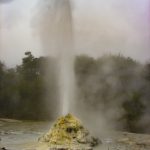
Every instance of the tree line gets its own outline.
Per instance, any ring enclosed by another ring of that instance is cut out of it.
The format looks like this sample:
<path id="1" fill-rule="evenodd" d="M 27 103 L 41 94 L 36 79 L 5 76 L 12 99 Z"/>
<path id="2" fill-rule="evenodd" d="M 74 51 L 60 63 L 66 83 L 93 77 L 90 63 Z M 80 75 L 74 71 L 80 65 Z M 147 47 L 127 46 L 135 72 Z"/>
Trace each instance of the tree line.
<path id="1" fill-rule="evenodd" d="M 150 113 L 150 100 L 149 102 L 150 94 L 150 63 L 142 64 L 136 61 L 131 58 L 120 55 L 105 55 L 97 59 L 84 55 L 76 57 L 74 69 L 75 70 L 77 89 L 77 97 L 76 104 L 80 110 L 87 108 L 90 111 L 96 111 L 100 113 L 102 112 L 105 118 L 112 120 L 116 125 L 122 129 L 133 132 L 150 132 L 149 125 L 150 121 L 149 117 Z M 58 102 L 59 96 L 58 96 L 57 69 L 57 60 L 53 58 L 41 57 L 37 58 L 33 56 L 31 52 L 26 52 L 21 64 L 11 69 L 6 67 L 4 63 L 0 62 L 0 118 L 8 118 L 30 120 L 52 120 L 55 116 L 60 106 Z M 45 82 L 49 82 L 49 86 L 46 86 Z"/>

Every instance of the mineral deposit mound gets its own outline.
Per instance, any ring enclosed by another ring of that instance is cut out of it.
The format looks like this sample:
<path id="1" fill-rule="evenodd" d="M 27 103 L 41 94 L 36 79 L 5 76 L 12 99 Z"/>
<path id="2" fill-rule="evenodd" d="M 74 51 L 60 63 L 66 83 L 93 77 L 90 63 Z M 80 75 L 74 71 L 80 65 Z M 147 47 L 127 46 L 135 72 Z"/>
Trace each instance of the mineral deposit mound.
<path id="1" fill-rule="evenodd" d="M 96 146 L 99 144 L 99 140 L 97 138 L 91 137 L 88 130 L 84 128 L 84 127 L 81 123 L 77 118 L 70 114 L 67 115 L 63 117 L 61 117 L 56 121 L 52 127 L 49 132 L 39 139 L 39 142 L 43 142 L 47 144 L 50 150 L 52 149 L 55 150 L 91 150 Z"/>

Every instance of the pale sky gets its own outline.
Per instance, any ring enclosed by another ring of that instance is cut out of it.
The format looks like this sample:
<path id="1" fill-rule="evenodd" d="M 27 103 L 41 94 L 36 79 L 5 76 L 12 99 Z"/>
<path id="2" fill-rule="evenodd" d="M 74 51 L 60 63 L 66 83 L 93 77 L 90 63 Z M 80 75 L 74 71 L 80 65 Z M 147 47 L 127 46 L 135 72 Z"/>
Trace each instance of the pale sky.
<path id="1" fill-rule="evenodd" d="M 104 54 L 108 53 L 116 54 L 120 53 L 126 56 L 129 56 L 139 61 L 144 62 L 150 60 L 150 0 L 85 0 L 72 0 L 74 5 L 73 6 L 73 17 L 76 48 L 75 49 L 76 54 L 87 54 L 94 57 L 98 57 Z M 37 2 L 40 0 L 15 0 L 10 3 L 0 4 L 0 59 L 4 62 L 9 66 L 14 66 L 19 63 L 20 63 L 25 51 L 30 50 L 35 56 L 39 56 L 45 54 L 42 50 L 42 45 L 35 30 L 35 26 L 33 24 L 36 13 L 38 10 Z"/>

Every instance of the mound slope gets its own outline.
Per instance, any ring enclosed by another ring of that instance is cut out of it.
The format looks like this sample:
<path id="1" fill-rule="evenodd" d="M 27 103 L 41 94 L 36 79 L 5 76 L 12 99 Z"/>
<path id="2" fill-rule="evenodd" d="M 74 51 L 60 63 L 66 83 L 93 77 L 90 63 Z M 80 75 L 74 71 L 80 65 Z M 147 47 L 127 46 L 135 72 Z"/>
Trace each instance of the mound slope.
<path id="1" fill-rule="evenodd" d="M 49 132 L 39 139 L 40 142 L 44 142 L 48 144 L 49 146 L 50 147 L 58 149 L 91 149 L 95 146 L 98 145 L 99 141 L 98 139 L 91 136 L 90 136 L 89 132 L 76 117 L 70 114 L 67 115 L 59 118 L 58 118 L 49 131 Z"/>

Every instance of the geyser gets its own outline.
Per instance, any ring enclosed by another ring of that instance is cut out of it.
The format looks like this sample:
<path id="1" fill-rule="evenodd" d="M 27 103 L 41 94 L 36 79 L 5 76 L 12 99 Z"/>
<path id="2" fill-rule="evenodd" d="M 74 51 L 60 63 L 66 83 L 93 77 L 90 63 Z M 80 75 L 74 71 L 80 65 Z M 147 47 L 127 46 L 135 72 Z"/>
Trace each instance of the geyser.
<path id="1" fill-rule="evenodd" d="M 71 11 L 71 5 L 69 0 L 46 0 L 41 4 L 44 4 L 44 8 L 40 10 L 43 12 L 40 22 L 40 28 L 39 32 L 43 42 L 43 46 L 45 47 L 47 53 L 50 55 L 52 50 L 55 52 L 58 64 L 58 71 L 59 87 L 60 87 L 59 91 L 60 103 L 62 110 L 63 117 L 61 117 L 56 121 L 52 127 L 49 132 L 39 139 L 40 143 L 41 142 L 47 143 L 48 149 L 56 150 L 60 149 L 61 150 L 91 150 L 93 146 L 98 145 L 98 139 L 92 138 L 89 134 L 88 130 L 84 128 L 84 127 L 78 119 L 72 115 L 67 113 L 72 112 L 72 104 L 75 99 L 75 88 L 74 65 L 74 57 L 73 34 L 72 16 Z"/>
<path id="2" fill-rule="evenodd" d="M 62 109 L 62 114 L 64 115 L 71 111 L 70 108 L 71 101 L 75 100 L 74 99 L 74 85 L 75 87 L 74 80 L 74 60 L 73 41 L 72 21 L 71 8 L 70 1 L 68 0 L 59 0 L 56 2 L 55 0 L 55 4 L 54 8 L 56 12 L 54 13 L 54 17 L 55 19 L 53 20 L 55 25 L 54 29 L 56 36 L 55 42 L 56 46 L 55 46 L 58 52 L 58 58 L 59 76 L 59 80 L 60 94 L 60 98 Z"/>
<path id="3" fill-rule="evenodd" d="M 73 38 L 72 17 L 72 13 L 70 0 L 43 0 L 45 1 L 40 1 L 40 6 L 41 8 L 39 12 L 39 16 L 41 16 L 40 20 L 39 21 L 39 32 L 40 36 L 43 43 L 43 47 L 48 55 L 52 55 L 54 54 L 57 60 L 58 75 L 59 85 L 59 94 L 60 104 L 61 114 L 65 115 L 66 114 L 71 111 L 70 106 L 73 101 L 74 101 L 75 89 L 74 65 L 74 57 Z"/>

